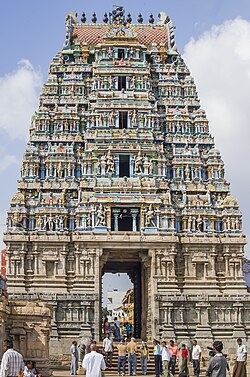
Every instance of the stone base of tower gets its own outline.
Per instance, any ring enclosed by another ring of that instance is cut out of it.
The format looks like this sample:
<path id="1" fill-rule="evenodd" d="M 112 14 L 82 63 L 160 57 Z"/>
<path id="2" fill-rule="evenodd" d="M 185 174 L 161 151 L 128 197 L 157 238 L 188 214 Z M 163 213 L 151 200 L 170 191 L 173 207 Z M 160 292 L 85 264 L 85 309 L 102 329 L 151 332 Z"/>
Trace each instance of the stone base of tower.
<path id="1" fill-rule="evenodd" d="M 179 237 L 173 234 L 144 234 L 143 238 L 138 232 L 112 233 L 106 234 L 75 234 L 70 237 L 61 235 L 30 235 L 29 240 L 19 234 L 6 235 L 8 263 L 8 287 L 10 298 L 23 301 L 38 300 L 50 305 L 54 311 L 50 335 L 50 357 L 52 361 L 62 365 L 68 360 L 69 346 L 73 340 L 86 345 L 91 339 L 100 340 L 102 336 L 101 329 L 102 318 L 101 309 L 102 275 L 108 272 L 126 272 L 134 285 L 135 295 L 135 331 L 138 338 L 150 340 L 154 338 L 174 338 L 178 343 L 184 341 L 188 343 L 195 336 L 203 346 L 211 345 L 213 339 L 223 339 L 228 347 L 235 347 L 235 339 L 239 336 L 248 341 L 250 330 L 250 300 L 243 279 L 241 267 L 242 252 L 245 241 L 244 237 L 236 237 L 232 240 L 225 237 Z M 17 240 L 23 251 L 21 262 L 13 257 L 16 251 Z M 18 293 L 16 282 L 21 288 Z"/>

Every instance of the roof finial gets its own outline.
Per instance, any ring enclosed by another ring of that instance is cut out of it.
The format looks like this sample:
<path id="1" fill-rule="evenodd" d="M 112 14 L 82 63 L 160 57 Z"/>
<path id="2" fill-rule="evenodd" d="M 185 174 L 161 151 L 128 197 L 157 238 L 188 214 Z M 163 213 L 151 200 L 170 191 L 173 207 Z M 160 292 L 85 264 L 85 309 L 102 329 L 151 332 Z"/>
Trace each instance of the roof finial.
<path id="1" fill-rule="evenodd" d="M 131 15 L 132 14 L 128 13 L 126 21 L 128 22 L 126 23 L 131 23 L 132 21 Z"/>
<path id="2" fill-rule="evenodd" d="M 92 20 L 93 23 L 96 23 L 97 21 L 96 13 L 94 12 L 91 20 Z"/>
<path id="3" fill-rule="evenodd" d="M 120 6 L 117 6 L 112 12 L 112 19 L 113 23 L 115 21 L 120 23 L 124 23 L 125 17 L 125 12 L 124 7 Z"/>
<path id="4" fill-rule="evenodd" d="M 108 23 L 109 19 L 108 18 L 107 12 L 105 12 L 104 15 L 103 21 L 104 23 Z"/>
<path id="5" fill-rule="evenodd" d="M 84 23 L 86 22 L 86 17 L 85 12 L 82 13 L 81 22 Z"/>
<path id="6" fill-rule="evenodd" d="M 139 13 L 138 18 L 138 23 L 142 24 L 143 22 L 143 18 L 141 13 Z"/>
<path id="7" fill-rule="evenodd" d="M 149 17 L 149 23 L 153 24 L 154 22 L 154 18 L 152 12 Z"/>

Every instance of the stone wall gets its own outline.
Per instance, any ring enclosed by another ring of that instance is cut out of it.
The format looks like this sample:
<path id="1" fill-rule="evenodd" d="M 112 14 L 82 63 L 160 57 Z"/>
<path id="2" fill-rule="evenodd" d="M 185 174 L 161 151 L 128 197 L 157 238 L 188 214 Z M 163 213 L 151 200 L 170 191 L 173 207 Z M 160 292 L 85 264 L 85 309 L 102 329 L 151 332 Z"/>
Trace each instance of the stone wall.
<path id="1" fill-rule="evenodd" d="M 27 301 L 9 301 L 5 298 L 1 298 L 0 305 L 1 322 L 0 323 L 0 338 L 1 342 L 6 338 L 12 338 L 14 342 L 14 348 L 22 354 L 24 358 L 24 360 L 31 359 L 35 361 L 38 369 L 44 377 L 51 375 L 51 372 L 49 368 L 49 337 L 51 329 L 51 309 L 45 302 Z"/>

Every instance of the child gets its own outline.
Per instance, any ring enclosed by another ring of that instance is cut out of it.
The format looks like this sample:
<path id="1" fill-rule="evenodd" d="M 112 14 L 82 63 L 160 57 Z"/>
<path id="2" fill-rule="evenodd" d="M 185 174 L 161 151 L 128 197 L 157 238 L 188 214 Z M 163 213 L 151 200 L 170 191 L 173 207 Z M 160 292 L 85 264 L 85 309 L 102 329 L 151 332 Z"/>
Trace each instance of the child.
<path id="1" fill-rule="evenodd" d="M 30 360 L 28 360 L 25 365 L 24 370 L 22 374 L 22 377 L 41 377 L 41 376 L 35 366 L 35 362 Z"/>

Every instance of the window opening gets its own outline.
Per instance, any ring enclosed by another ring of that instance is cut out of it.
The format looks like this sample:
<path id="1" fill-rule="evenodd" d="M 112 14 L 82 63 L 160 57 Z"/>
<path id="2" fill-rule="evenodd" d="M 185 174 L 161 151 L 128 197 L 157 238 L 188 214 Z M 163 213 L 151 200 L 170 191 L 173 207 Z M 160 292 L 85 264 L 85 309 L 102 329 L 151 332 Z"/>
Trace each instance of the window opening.
<path id="1" fill-rule="evenodd" d="M 119 60 L 124 59 L 125 55 L 125 50 L 120 48 L 119 50 L 118 48 L 118 59 L 121 59 Z"/>
<path id="2" fill-rule="evenodd" d="M 127 129 L 128 125 L 128 112 L 119 112 L 119 128 L 122 129 Z"/>
<path id="3" fill-rule="evenodd" d="M 130 177 L 130 155 L 119 155 L 119 177 Z"/>
<path id="4" fill-rule="evenodd" d="M 118 90 L 121 91 L 122 89 L 126 90 L 126 76 L 118 76 Z"/>

